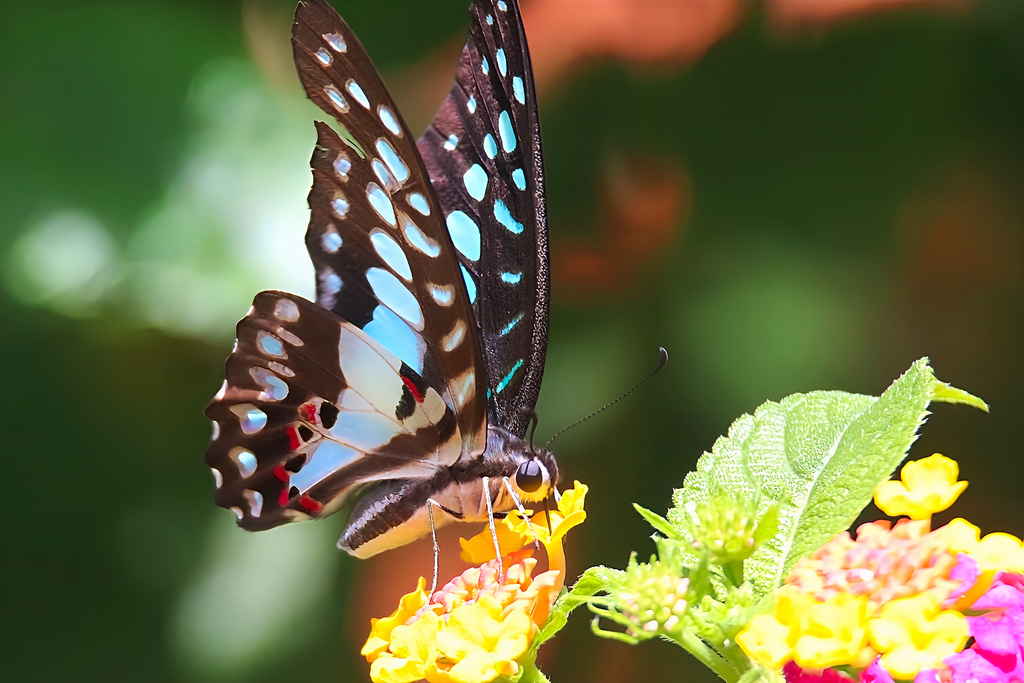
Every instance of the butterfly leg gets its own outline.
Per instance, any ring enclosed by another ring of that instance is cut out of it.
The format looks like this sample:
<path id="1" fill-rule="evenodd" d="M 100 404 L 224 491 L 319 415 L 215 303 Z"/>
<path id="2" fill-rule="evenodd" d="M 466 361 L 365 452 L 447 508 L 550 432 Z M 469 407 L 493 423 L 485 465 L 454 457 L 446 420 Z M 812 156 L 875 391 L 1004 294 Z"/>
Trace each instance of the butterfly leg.
<path id="1" fill-rule="evenodd" d="M 433 578 L 430 593 L 432 596 L 436 588 L 439 565 L 439 545 L 437 541 L 433 513 L 433 507 L 435 506 L 457 519 L 462 519 L 463 515 L 447 508 L 431 498 L 427 498 L 427 508 L 428 516 L 432 538 L 434 558 L 433 571 Z"/>
<path id="2" fill-rule="evenodd" d="M 499 568 L 499 575 L 504 573 L 503 565 L 501 555 L 500 546 L 497 537 L 489 483 L 489 477 L 482 477 L 483 490 L 485 498 L 488 515 L 488 522 L 495 550 Z"/>
<path id="3" fill-rule="evenodd" d="M 529 522 L 529 518 L 518 496 L 511 485 L 509 477 L 505 476 L 502 483 L 511 496 L 516 506 L 523 518 Z M 529 526 L 534 539 L 534 544 L 536 549 L 539 550 L 540 546 L 536 533 L 531 522 Z"/>

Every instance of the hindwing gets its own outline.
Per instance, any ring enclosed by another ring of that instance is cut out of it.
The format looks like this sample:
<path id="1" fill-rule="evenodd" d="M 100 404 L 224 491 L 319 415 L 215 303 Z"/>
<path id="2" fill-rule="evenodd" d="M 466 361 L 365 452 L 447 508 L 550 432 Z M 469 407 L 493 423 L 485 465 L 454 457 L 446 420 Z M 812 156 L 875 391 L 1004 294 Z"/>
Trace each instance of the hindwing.
<path id="1" fill-rule="evenodd" d="M 521 437 L 528 421 L 527 414 L 536 404 L 543 374 L 547 341 L 549 287 L 548 248 L 539 120 L 529 54 L 518 4 L 513 0 L 475 0 L 470 9 L 472 26 L 457 66 L 455 82 L 435 118 L 418 143 L 462 265 L 472 273 L 477 292 L 470 295 L 483 342 L 483 350 L 488 376 L 489 418 L 494 423 Z"/>
<path id="2" fill-rule="evenodd" d="M 427 478 L 456 461 L 461 451 L 461 436 L 454 412 L 442 398 L 443 387 L 431 383 L 366 333 L 328 311 L 297 296 L 273 291 L 258 294 L 249 314 L 238 323 L 236 346 L 226 363 L 226 382 L 205 412 L 214 423 L 214 436 L 205 457 L 217 481 L 216 503 L 234 510 L 242 527 L 252 530 L 265 529 L 290 521 L 330 514 L 360 485 L 374 480 Z"/>

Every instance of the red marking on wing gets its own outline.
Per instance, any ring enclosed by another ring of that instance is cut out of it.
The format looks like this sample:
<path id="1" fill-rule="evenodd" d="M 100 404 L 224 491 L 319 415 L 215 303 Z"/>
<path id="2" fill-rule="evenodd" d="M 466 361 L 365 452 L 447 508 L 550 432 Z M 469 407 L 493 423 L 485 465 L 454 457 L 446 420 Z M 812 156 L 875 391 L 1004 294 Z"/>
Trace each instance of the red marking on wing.
<path id="1" fill-rule="evenodd" d="M 317 424 L 317 405 L 310 403 L 303 406 L 303 409 L 306 415 L 307 421 L 313 424 Z"/>
<path id="2" fill-rule="evenodd" d="M 407 377 L 403 376 L 401 378 L 406 386 L 408 387 L 414 398 L 417 403 L 423 403 L 424 398 L 411 379 Z"/>
<path id="3" fill-rule="evenodd" d="M 304 495 L 299 498 L 299 502 L 301 506 L 314 513 L 320 512 L 325 506 L 307 495 Z"/>
<path id="4" fill-rule="evenodd" d="M 287 506 L 289 501 L 289 487 L 287 483 L 283 487 L 279 496 L 279 505 L 283 507 Z"/>
<path id="5" fill-rule="evenodd" d="M 278 465 L 273 469 L 273 473 L 276 478 L 283 482 L 287 482 L 289 478 L 289 474 L 286 469 L 282 465 Z"/>
<path id="6" fill-rule="evenodd" d="M 286 433 L 288 437 L 290 449 L 294 451 L 299 449 L 303 444 L 303 443 L 294 424 L 286 428 Z"/>

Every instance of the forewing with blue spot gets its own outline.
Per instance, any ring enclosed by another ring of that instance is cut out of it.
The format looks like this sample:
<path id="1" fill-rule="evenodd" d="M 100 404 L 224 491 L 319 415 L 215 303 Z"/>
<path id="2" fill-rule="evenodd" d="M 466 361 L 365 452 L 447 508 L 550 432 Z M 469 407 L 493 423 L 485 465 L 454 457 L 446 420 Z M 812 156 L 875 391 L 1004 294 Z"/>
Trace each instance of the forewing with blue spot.
<path id="1" fill-rule="evenodd" d="M 324 0 L 306 0 L 297 7 L 292 35 L 294 59 L 305 92 L 322 110 L 336 119 L 340 133 L 324 122 L 316 123 L 318 138 L 311 160 L 313 184 L 309 197 L 311 216 L 305 241 L 317 274 L 317 302 L 385 346 L 441 393 L 456 415 L 466 454 L 480 454 L 486 446 L 486 392 L 484 365 L 478 335 L 466 333 L 474 327 L 469 293 L 448 232 L 448 227 L 413 139 L 361 43 L 337 13 Z"/>
<path id="2" fill-rule="evenodd" d="M 529 415 L 538 398 L 546 353 L 549 279 L 544 187 L 539 124 L 530 60 L 519 8 L 515 0 L 476 0 L 471 7 L 471 28 L 457 67 L 455 82 L 430 127 L 417 142 L 462 265 L 480 333 L 487 372 L 489 421 L 519 436 L 524 434 Z"/>

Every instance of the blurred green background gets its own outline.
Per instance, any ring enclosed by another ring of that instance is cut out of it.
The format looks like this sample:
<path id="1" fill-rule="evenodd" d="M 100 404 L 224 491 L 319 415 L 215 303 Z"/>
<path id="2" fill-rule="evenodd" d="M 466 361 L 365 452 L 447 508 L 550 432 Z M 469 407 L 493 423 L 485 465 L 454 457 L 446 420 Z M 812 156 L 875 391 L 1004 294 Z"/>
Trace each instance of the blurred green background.
<path id="1" fill-rule="evenodd" d="M 631 501 L 662 511 L 687 472 L 736 416 L 793 392 L 827 388 L 878 394 L 919 356 L 930 355 L 939 377 L 988 400 L 992 413 L 939 404 L 911 455 L 941 452 L 957 460 L 970 486 L 952 511 L 989 530 L 1024 534 L 1024 456 L 1021 445 L 1024 258 L 1024 5 L 1017 2 L 864 2 L 860 12 L 800 15 L 800 1 L 695 3 L 719 11 L 717 23 L 671 14 L 670 3 L 634 1 L 638 25 L 580 23 L 571 17 L 602 4 L 536 0 L 523 7 L 538 72 L 545 148 L 554 285 L 547 373 L 539 409 L 543 437 L 623 391 L 653 365 L 659 344 L 672 353 L 668 367 L 640 393 L 557 441 L 564 473 L 590 484 L 589 521 L 571 539 L 570 571 L 601 563 L 622 567 L 631 550 L 654 550 Z M 53 2 L 3 4 L 0 30 L 2 413 L 3 673 L 7 681 L 229 681 L 368 680 L 358 649 L 369 625 L 348 608 L 366 588 L 367 572 L 333 547 L 341 518 L 254 535 L 234 529 L 232 515 L 212 504 L 213 482 L 202 460 L 210 429 L 201 411 L 219 386 L 235 323 L 261 288 L 283 288 L 311 297 L 314 278 L 303 245 L 315 109 L 305 102 L 288 62 L 291 0 Z M 445 89 L 466 28 L 466 1 L 334 3 L 360 36 L 415 130 L 422 129 Z M 711 680 L 678 649 L 657 642 L 634 648 L 590 636 L 586 614 L 578 614 L 541 660 L 553 681 Z M 642 34 L 657 27 L 668 47 Z M 384 605 L 412 587 L 396 584 Z"/>

